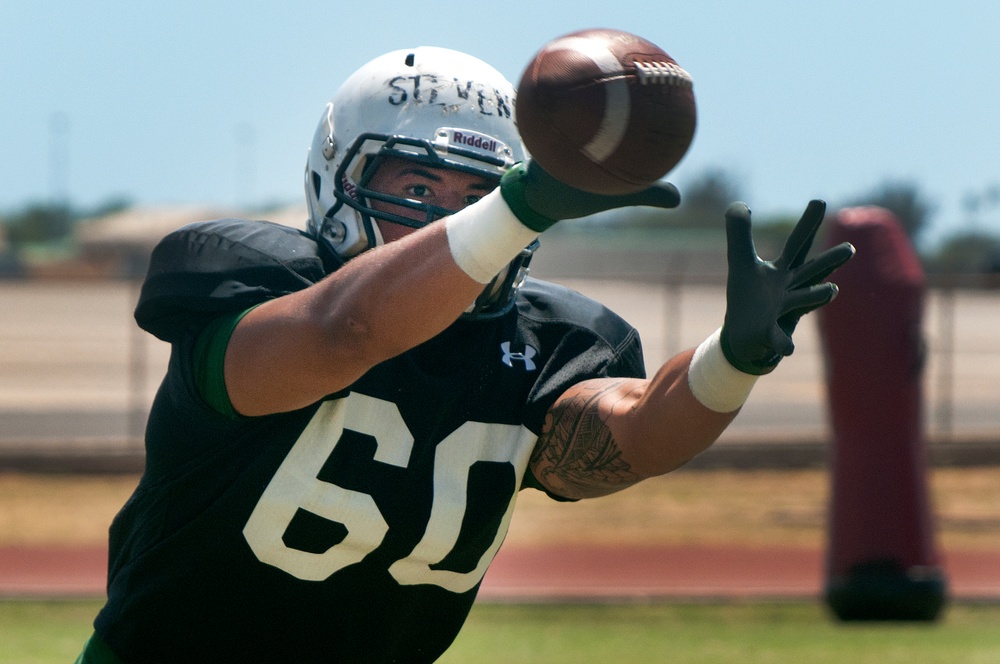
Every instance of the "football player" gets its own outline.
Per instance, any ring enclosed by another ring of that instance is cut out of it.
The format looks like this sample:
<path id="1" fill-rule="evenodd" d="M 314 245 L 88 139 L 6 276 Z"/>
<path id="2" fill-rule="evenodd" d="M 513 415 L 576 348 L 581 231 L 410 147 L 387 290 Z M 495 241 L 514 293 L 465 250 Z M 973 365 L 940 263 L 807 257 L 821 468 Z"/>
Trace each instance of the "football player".
<path id="1" fill-rule="evenodd" d="M 749 209 L 738 203 L 728 213 L 730 272 L 727 313 L 719 330 L 696 348 L 680 353 L 646 378 L 637 331 L 607 308 L 563 287 L 524 277 L 539 234 L 557 221 L 636 204 L 672 208 L 680 202 L 676 188 L 663 182 L 635 195 L 607 197 L 574 190 L 548 176 L 526 155 L 514 121 L 514 88 L 495 69 L 463 53 L 423 47 L 389 53 L 365 65 L 345 82 L 324 110 L 308 155 L 304 182 L 309 212 L 308 233 L 262 221 L 227 219 L 190 224 L 166 237 L 155 249 L 135 314 L 139 326 L 173 345 L 170 364 L 148 417 L 145 475 L 111 526 L 108 598 L 80 661 L 422 662 L 435 660 L 455 639 L 506 532 L 519 490 L 532 488 L 564 501 L 602 496 L 679 467 L 711 444 L 734 418 L 755 382 L 792 351 L 791 335 L 799 316 L 828 302 L 837 291 L 825 278 L 853 253 L 846 245 L 805 260 L 824 207 L 812 202 L 775 262 L 758 259 L 751 240 Z"/>

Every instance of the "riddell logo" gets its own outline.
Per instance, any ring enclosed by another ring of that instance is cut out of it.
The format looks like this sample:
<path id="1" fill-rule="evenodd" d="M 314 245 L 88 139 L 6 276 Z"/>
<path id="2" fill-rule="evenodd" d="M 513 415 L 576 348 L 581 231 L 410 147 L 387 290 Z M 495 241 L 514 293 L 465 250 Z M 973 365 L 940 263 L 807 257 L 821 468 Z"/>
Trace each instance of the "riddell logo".
<path id="1" fill-rule="evenodd" d="M 479 134 L 471 134 L 455 131 L 452 137 L 453 142 L 493 153 L 497 152 L 498 148 L 497 141 L 487 136 Z"/>
<path id="2" fill-rule="evenodd" d="M 356 200 L 358 199 L 357 188 L 346 176 L 342 176 L 341 184 L 344 191 L 351 199 Z"/>

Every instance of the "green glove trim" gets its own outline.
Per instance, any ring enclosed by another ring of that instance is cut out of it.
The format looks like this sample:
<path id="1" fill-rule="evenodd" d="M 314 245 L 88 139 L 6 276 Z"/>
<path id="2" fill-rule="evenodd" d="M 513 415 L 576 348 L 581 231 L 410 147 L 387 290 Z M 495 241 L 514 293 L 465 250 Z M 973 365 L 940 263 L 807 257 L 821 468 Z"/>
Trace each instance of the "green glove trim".
<path id="1" fill-rule="evenodd" d="M 539 233 L 543 232 L 555 224 L 558 220 L 547 217 L 538 213 L 529 206 L 525 200 L 525 192 L 527 185 L 527 167 L 523 161 L 510 169 L 501 177 L 500 188 L 501 194 L 508 206 L 521 223 L 527 227 Z"/>

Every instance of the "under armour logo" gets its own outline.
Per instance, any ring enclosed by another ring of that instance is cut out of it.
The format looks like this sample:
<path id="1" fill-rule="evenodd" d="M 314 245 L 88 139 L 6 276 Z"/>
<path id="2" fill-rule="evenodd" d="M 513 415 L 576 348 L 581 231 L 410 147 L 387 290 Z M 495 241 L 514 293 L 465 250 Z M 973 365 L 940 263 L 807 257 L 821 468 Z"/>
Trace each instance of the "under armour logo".
<path id="1" fill-rule="evenodd" d="M 500 346 L 503 353 L 502 360 L 508 367 L 513 367 L 514 360 L 518 360 L 523 362 L 526 371 L 534 371 L 536 366 L 532 358 L 537 354 L 537 350 L 529 345 L 525 345 L 525 352 L 511 352 L 510 348 L 511 342 L 503 342 Z"/>

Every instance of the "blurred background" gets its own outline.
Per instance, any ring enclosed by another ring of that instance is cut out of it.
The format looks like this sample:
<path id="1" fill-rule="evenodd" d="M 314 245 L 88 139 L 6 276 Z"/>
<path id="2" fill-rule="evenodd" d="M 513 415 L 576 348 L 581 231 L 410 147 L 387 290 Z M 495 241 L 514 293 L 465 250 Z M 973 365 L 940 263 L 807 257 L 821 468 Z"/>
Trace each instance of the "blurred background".
<path id="1" fill-rule="evenodd" d="M 725 208 L 736 199 L 751 205 L 759 254 L 772 259 L 809 199 L 824 198 L 830 210 L 873 204 L 893 211 L 916 252 L 927 280 L 921 321 L 923 422 L 936 514 L 955 597 L 995 603 L 1000 594 L 1000 481 L 1000 343 L 1000 132 L 994 126 L 1000 95 L 993 71 L 1000 58 L 1000 4 L 989 0 L 759 1 L 685 0 L 614 3 L 574 0 L 492 2 L 371 0 L 361 5 L 327 0 L 174 0 L 122 1 L 4 0 L 0 22 L 0 600 L 0 612 L 28 597 L 104 596 L 108 524 L 139 480 L 147 412 L 168 361 L 169 347 L 137 329 L 131 316 L 151 249 L 163 235 L 189 222 L 225 216 L 253 217 L 304 228 L 303 173 L 308 146 L 324 106 L 348 74 L 385 51 L 420 45 L 452 47 L 490 62 L 516 84 L 525 65 L 546 41 L 580 28 L 609 27 L 635 32 L 665 48 L 694 78 L 699 117 L 693 146 L 669 177 L 681 190 L 684 204 L 671 212 L 636 210 L 561 224 L 545 234 L 531 274 L 560 281 L 607 304 L 640 330 L 648 368 L 699 342 L 721 324 L 725 309 Z M 625 546 L 669 547 L 654 568 L 683 576 L 663 594 L 816 598 L 820 592 L 829 501 L 831 440 L 824 351 L 815 315 L 796 331 L 796 353 L 757 386 L 742 412 L 716 445 L 681 471 L 602 500 L 563 505 L 524 491 L 492 584 L 502 594 L 512 560 L 544 576 L 552 571 L 523 554 L 569 542 L 608 546 L 608 561 L 624 557 Z M 96 604 L 67 619 L 71 633 L 64 654 L 50 660 L 11 656 L 9 661 L 66 661 L 88 632 Z M 722 576 L 715 579 L 681 563 L 683 554 Z M 30 631 L 11 621 L 1 644 Z M 611 567 L 593 555 L 598 586 Z M 641 574 L 631 597 L 653 594 Z M 55 642 L 48 627 L 34 641 Z M 50 624 L 53 604 L 38 610 Z"/>
<path id="2" fill-rule="evenodd" d="M 82 5 L 64 0 L 6 1 L 0 39 L 0 203 L 11 244 L 60 239 L 84 219 L 127 207 L 194 205 L 264 211 L 300 202 L 305 153 L 325 102 L 349 73 L 384 51 L 427 43 L 466 51 L 493 64 L 515 83 L 535 51 L 553 37 L 578 29 L 603 26 L 633 31 L 660 45 L 694 76 L 700 124 L 690 152 L 670 176 L 688 197 L 713 185 L 731 187 L 719 194 L 743 196 L 761 220 L 796 215 L 808 199 L 818 197 L 838 206 L 873 197 L 892 197 L 916 212 L 914 232 L 928 258 L 945 259 L 944 250 L 974 236 L 990 242 L 997 230 L 1000 181 L 995 168 L 1000 136 L 990 128 L 1000 95 L 987 76 L 1000 51 L 994 32 L 1000 8 L 987 0 L 965 0 L 946 7 L 924 0 L 878 2 L 820 0 L 809 5 L 773 0 L 747 5 L 720 0 L 631 3 L 627 9 L 598 2 L 512 2 L 479 5 L 431 0 L 416 5 L 390 0 L 369 2 L 361 9 L 323 0 L 291 0 L 280 3 L 177 0 L 136 3 L 99 0 Z M 64 217 L 32 223 L 35 214 L 61 207 Z"/>
<path id="3" fill-rule="evenodd" d="M 733 199 L 751 204 L 760 254 L 771 258 L 809 198 L 824 198 L 832 209 L 874 203 L 897 213 L 929 277 L 924 332 L 927 431 L 932 444 L 982 453 L 1000 430 L 995 396 L 1000 390 L 1000 359 L 995 342 L 1000 264 L 1000 133 L 991 127 L 1000 91 L 983 78 L 1000 54 L 993 27 L 1000 24 L 1000 6 L 983 0 L 944 6 L 929 2 L 815 2 L 807 5 L 771 0 L 746 5 L 720 1 L 633 2 L 626 10 L 595 2 L 489 3 L 473 8 L 461 2 L 370 2 L 361 9 L 331 2 L 89 2 L 6 2 L 0 34 L 0 351 L 0 447 L 12 455 L 44 452 L 140 451 L 145 413 L 165 365 L 167 348 L 135 329 L 130 316 L 150 248 L 163 234 L 190 221 L 234 214 L 303 226 L 302 176 L 307 148 L 323 105 L 347 74 L 386 50 L 428 43 L 466 51 L 493 64 L 514 82 L 540 45 L 565 32 L 599 26 L 633 31 L 660 45 L 694 76 L 700 123 L 690 152 L 669 177 L 683 191 L 684 205 L 668 213 L 641 210 L 565 224 L 545 235 L 533 274 L 563 281 L 606 302 L 641 329 L 649 366 L 705 338 L 722 320 L 725 264 L 722 213 Z M 807 445 L 812 462 L 821 461 L 826 434 L 822 358 L 813 321 L 807 319 L 798 335 L 796 356 L 760 386 L 719 447 L 751 441 L 793 451 Z"/>

